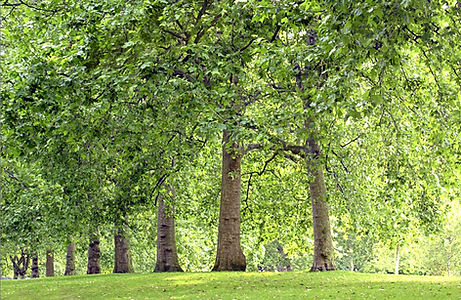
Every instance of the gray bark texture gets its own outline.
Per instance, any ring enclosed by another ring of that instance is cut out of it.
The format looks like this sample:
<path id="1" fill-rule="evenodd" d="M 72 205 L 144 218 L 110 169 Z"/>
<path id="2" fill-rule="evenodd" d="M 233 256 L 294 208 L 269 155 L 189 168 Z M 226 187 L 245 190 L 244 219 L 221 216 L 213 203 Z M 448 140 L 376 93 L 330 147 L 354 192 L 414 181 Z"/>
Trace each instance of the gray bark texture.
<path id="1" fill-rule="evenodd" d="M 172 203 L 170 207 L 164 202 L 163 198 L 160 194 L 158 201 L 157 233 L 157 260 L 154 272 L 181 272 L 183 271 L 179 264 L 177 250 L 176 246 L 174 218 L 174 208 Z"/>
<path id="2" fill-rule="evenodd" d="M 311 137 L 309 140 L 309 151 L 310 158 L 308 161 L 308 168 L 309 172 L 314 179 L 310 186 L 310 194 L 312 206 L 313 225 L 314 237 L 314 257 L 313 264 L 310 271 L 326 271 L 335 270 L 336 268 L 334 264 L 334 252 L 329 219 L 329 212 L 327 202 L 325 201 L 326 195 L 326 190 L 323 171 L 316 158 L 320 152 L 320 148 Z"/>
<path id="3" fill-rule="evenodd" d="M 240 241 L 240 220 L 241 176 L 241 150 L 237 143 L 231 143 L 229 134 L 226 129 L 223 134 L 222 149 L 222 174 L 221 191 L 220 210 L 218 232 L 218 239 L 217 254 L 213 271 L 245 271 L 246 267 L 246 259 L 242 251 Z"/>
<path id="4" fill-rule="evenodd" d="M 70 242 L 67 247 L 66 260 L 66 267 L 64 275 L 68 276 L 73 275 L 75 275 L 75 244 L 74 242 Z"/>
<path id="5" fill-rule="evenodd" d="M 116 232 L 114 236 L 114 247 L 115 251 L 114 258 L 114 268 L 113 273 L 133 273 L 133 267 L 130 254 L 129 240 L 126 234 L 128 227 L 125 227 L 123 231 L 121 228 L 116 228 Z"/>
<path id="6" fill-rule="evenodd" d="M 47 250 L 46 253 L 46 277 L 53 277 L 54 275 L 54 252 L 51 250 Z"/>
<path id="7" fill-rule="evenodd" d="M 87 274 L 98 274 L 101 272 L 100 263 L 100 250 L 99 246 L 100 240 L 96 237 L 92 237 L 90 240 L 88 251 L 88 259 L 87 270 Z"/>

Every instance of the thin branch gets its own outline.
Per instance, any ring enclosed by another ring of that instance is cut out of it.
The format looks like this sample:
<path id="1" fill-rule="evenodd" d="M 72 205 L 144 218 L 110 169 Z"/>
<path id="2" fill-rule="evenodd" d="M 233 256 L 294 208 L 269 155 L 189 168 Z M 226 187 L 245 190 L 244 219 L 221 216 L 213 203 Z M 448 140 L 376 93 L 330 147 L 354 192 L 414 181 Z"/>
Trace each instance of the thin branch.
<path id="1" fill-rule="evenodd" d="M 340 145 L 342 144 L 339 145 L 343 148 L 358 140 L 361 136 L 363 136 L 364 133 L 362 133 L 355 138 L 345 144 Z"/>
<path id="2" fill-rule="evenodd" d="M 13 179 L 22 185 L 25 189 L 29 190 L 29 186 L 28 186 L 14 175 L 13 173 L 8 170 L 4 168 L 2 168 L 5 173 L 7 173 L 10 178 Z"/>
<path id="3" fill-rule="evenodd" d="M 206 11 L 208 7 L 209 2 L 206 0 L 204 1 L 203 1 L 201 9 L 198 14 L 196 18 L 196 25 L 200 20 L 202 16 L 203 16 Z"/>
<path id="4" fill-rule="evenodd" d="M 16 3 L 9 3 L 9 1 L 7 0 L 2 4 L 1 3 L 0 7 L 12 7 L 14 8 L 23 5 L 27 7 L 35 10 L 47 12 L 55 13 L 60 10 L 59 9 L 55 9 L 49 10 L 51 9 L 46 9 L 38 7 L 26 2 L 23 0 L 18 0 L 18 2 Z"/>
<path id="5" fill-rule="evenodd" d="M 205 33 L 206 31 L 206 29 L 202 27 L 198 32 L 196 37 L 194 41 L 195 44 L 197 44 Z M 221 17 L 223 15 L 219 14 L 215 16 L 215 17 L 212 21 L 210 25 L 207 29 L 214 26 Z"/>
<path id="6" fill-rule="evenodd" d="M 278 34 L 281 28 L 281 25 L 277 25 L 276 29 L 271 38 L 269 41 L 269 43 L 270 43 L 274 42 L 277 37 Z"/>
<path id="7" fill-rule="evenodd" d="M 167 29 L 162 29 L 163 32 L 164 30 L 164 32 L 169 34 L 181 40 L 181 41 L 185 41 L 186 39 L 186 37 L 185 37 L 180 34 Z"/>
<path id="8" fill-rule="evenodd" d="M 248 145 L 246 149 L 244 149 L 243 153 L 242 151 L 242 155 L 246 155 L 249 152 L 257 149 L 261 149 L 263 146 L 263 145 L 258 143 L 254 143 L 249 145 Z"/>
<path id="9" fill-rule="evenodd" d="M 278 154 L 278 151 L 275 151 L 271 157 L 265 161 L 265 163 L 263 169 L 260 171 L 255 171 L 245 174 L 241 175 L 250 175 L 248 182 L 246 194 L 246 198 L 244 200 L 248 209 L 250 212 L 251 214 L 251 210 L 248 206 L 247 199 L 248 201 L 249 193 L 249 189 L 251 185 L 251 180 L 254 174 L 256 174 L 260 176 L 265 172 L 268 165 L 271 161 L 273 161 Z"/>
<path id="10" fill-rule="evenodd" d="M 339 158 L 339 160 L 342 166 L 346 172 L 346 173 L 350 173 L 350 172 L 347 168 L 342 160 L 342 159 L 332 148 L 331 152 L 338 158 Z"/>
<path id="11" fill-rule="evenodd" d="M 239 50 L 239 52 L 241 52 L 247 49 L 256 39 L 254 38 L 252 38 L 244 47 Z"/>

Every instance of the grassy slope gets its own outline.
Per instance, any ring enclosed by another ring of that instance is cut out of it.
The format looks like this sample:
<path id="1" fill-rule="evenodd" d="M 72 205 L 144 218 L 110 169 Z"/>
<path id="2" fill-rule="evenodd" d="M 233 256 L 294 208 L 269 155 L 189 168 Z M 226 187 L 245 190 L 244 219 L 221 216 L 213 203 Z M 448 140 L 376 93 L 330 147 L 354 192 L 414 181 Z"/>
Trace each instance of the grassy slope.
<path id="1" fill-rule="evenodd" d="M 291 272 L 287 273 L 230 273 L 226 272 L 216 273 L 135 274 L 119 274 L 44 278 L 31 280 L 1 281 L 1 300 L 14 299 L 294 299 L 298 298 L 321 299 L 461 299 L 461 278 L 383 275 L 375 274 L 364 274 L 341 271 L 324 273 Z"/>

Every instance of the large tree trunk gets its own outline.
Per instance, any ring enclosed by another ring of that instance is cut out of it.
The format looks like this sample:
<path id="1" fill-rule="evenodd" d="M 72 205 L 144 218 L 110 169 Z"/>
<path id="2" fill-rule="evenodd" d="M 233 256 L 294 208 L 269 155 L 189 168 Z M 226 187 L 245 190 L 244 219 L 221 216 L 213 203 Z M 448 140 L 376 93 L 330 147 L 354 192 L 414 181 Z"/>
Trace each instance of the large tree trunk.
<path id="1" fill-rule="evenodd" d="M 53 277 L 54 275 L 54 254 L 52 250 L 47 250 L 46 253 L 46 277 Z"/>
<path id="2" fill-rule="evenodd" d="M 66 260 L 66 267 L 64 275 L 75 275 L 75 244 L 74 242 L 70 242 L 67 247 Z"/>
<path id="3" fill-rule="evenodd" d="M 100 241 L 99 240 L 96 236 L 92 236 L 90 240 L 88 251 L 88 257 L 87 274 L 98 274 L 101 272 L 100 265 L 100 250 L 99 245 Z"/>
<path id="4" fill-rule="evenodd" d="M 245 271 L 246 267 L 246 259 L 242 251 L 240 243 L 240 206 L 241 188 L 240 184 L 241 180 L 241 156 L 239 146 L 235 143 L 230 143 L 229 133 L 226 129 L 223 134 L 222 159 L 222 171 L 221 196 L 218 235 L 218 243 L 216 260 L 212 271 Z"/>
<path id="5" fill-rule="evenodd" d="M 162 196 L 160 195 L 158 205 L 157 228 L 157 260 L 154 272 L 181 272 L 183 271 L 179 264 L 175 237 L 174 214 L 174 209 L 172 203 L 169 208 L 165 203 Z"/>
<path id="6" fill-rule="evenodd" d="M 38 255 L 36 252 L 32 257 L 31 274 L 31 278 L 39 278 L 39 270 L 38 259 Z"/>
<path id="7" fill-rule="evenodd" d="M 321 166 L 318 162 L 318 156 L 320 152 L 320 148 L 311 137 L 309 140 L 309 148 L 308 171 L 314 178 L 313 182 L 310 185 L 310 194 L 312 206 L 313 225 L 314 237 L 314 257 L 313 264 L 310 271 L 328 271 L 336 269 L 333 256 L 334 252 L 330 227 L 328 206 L 325 200 L 326 196 L 326 190 L 323 171 Z"/>
<path id="8" fill-rule="evenodd" d="M 133 271 L 132 261 L 131 261 L 129 245 L 129 241 L 126 235 L 121 228 L 116 228 L 116 232 L 114 236 L 114 243 L 115 251 L 114 260 L 115 258 L 114 264 L 114 268 L 113 273 L 132 273 Z M 127 227 L 124 228 L 127 230 Z"/>

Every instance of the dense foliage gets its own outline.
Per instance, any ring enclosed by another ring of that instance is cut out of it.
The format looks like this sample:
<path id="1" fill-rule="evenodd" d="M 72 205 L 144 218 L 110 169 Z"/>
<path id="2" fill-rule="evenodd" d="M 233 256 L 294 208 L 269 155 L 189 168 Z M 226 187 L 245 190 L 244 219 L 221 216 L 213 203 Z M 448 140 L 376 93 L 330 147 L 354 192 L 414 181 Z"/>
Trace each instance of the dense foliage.
<path id="1" fill-rule="evenodd" d="M 165 199 L 175 210 L 179 262 L 186 271 L 209 270 L 216 254 L 219 213 L 221 149 L 241 158 L 241 243 L 249 270 L 309 269 L 314 245 L 312 213 L 312 185 L 321 175 L 325 182 L 337 267 L 359 271 L 393 272 L 395 251 L 401 260 L 400 272 L 411 274 L 457 274 L 461 273 L 459 206 L 461 107 L 461 35 L 460 31 L 461 3 L 454 1 L 302 1 L 231 1 L 91 0 L 41 1 L 1 0 L 0 164 L 2 269 L 10 269 L 7 257 L 25 250 L 43 257 L 46 249 L 55 249 L 57 270 L 64 269 L 65 245 L 77 240 L 77 272 L 84 272 L 88 237 L 100 233 L 103 272 L 111 271 L 114 251 L 111 243 L 115 228 L 127 228 L 135 271 L 151 271 L 155 264 L 156 209 L 160 195 L 176 195 Z"/>

